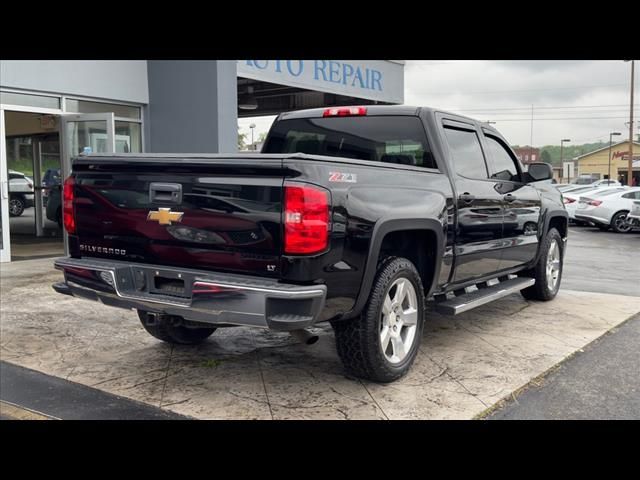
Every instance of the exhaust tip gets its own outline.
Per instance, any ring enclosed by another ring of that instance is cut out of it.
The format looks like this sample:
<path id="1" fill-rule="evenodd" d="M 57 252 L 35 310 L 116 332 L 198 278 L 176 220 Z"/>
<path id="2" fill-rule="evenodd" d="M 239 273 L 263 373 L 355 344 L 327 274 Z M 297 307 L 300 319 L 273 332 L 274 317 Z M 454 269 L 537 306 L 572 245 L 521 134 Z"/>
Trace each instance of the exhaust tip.
<path id="1" fill-rule="evenodd" d="M 312 333 L 307 330 L 303 329 L 295 330 L 290 332 L 290 335 L 300 342 L 306 345 L 313 345 L 319 340 L 319 336 Z"/>

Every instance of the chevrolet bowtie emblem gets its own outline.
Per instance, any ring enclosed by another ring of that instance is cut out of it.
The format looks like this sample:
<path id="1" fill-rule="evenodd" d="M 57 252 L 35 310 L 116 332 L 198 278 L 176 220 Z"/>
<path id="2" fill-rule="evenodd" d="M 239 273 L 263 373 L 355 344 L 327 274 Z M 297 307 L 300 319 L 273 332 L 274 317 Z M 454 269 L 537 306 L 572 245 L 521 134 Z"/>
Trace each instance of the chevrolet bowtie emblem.
<path id="1" fill-rule="evenodd" d="M 160 225 L 170 225 L 174 222 L 180 222 L 184 214 L 183 212 L 172 212 L 170 208 L 159 208 L 158 211 L 150 211 L 148 214 L 147 220 L 151 220 L 158 221 Z"/>

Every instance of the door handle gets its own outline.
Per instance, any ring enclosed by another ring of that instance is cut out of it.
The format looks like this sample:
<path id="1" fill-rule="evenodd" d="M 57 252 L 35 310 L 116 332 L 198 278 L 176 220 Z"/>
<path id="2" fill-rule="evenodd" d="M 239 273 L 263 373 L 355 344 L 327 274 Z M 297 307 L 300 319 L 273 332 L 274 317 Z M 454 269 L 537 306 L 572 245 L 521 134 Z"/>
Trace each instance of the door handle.
<path id="1" fill-rule="evenodd" d="M 467 192 L 464 193 L 459 196 L 459 198 L 460 200 L 466 203 L 471 203 L 474 199 L 475 201 L 475 196 L 470 194 Z"/>
<path id="2" fill-rule="evenodd" d="M 505 201 L 510 203 L 516 200 L 517 199 L 514 195 L 510 194 L 506 194 L 503 198 Z"/>

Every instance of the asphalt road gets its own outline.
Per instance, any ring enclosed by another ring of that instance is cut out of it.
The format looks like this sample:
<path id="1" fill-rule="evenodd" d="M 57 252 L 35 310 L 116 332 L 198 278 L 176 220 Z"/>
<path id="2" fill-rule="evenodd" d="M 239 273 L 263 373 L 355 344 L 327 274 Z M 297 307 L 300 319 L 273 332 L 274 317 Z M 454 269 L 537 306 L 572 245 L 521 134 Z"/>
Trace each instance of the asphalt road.
<path id="1" fill-rule="evenodd" d="M 640 419 L 640 355 L 638 351 L 640 343 L 640 314 L 632 318 L 591 344 L 544 377 L 541 386 L 532 385 L 512 401 L 491 415 L 488 419 Z M 565 261 L 561 288 L 567 289 L 640 296 L 640 230 L 624 235 L 588 227 L 571 227 Z"/>
<path id="2" fill-rule="evenodd" d="M 625 234 L 618 234 L 610 231 L 602 232 L 596 228 L 588 227 L 570 227 L 561 288 L 575 290 L 627 295 L 640 296 L 640 230 Z"/>
<path id="3" fill-rule="evenodd" d="M 603 420 L 640 419 L 640 355 L 637 350 L 640 343 L 640 314 L 632 318 L 586 347 L 583 352 L 579 352 L 546 377 L 540 387 L 532 386 L 505 407 L 490 416 L 489 419 L 519 419 L 523 420 L 558 419 L 596 419 Z"/>
<path id="4" fill-rule="evenodd" d="M 31 235 L 35 236 L 36 229 L 35 226 L 35 207 L 32 207 L 25 209 L 23 214 L 17 217 L 10 217 L 9 221 L 10 223 L 10 230 L 12 235 Z M 43 207 L 44 228 L 49 235 L 55 234 L 60 237 L 61 231 L 56 222 L 52 222 L 46 218 L 46 209 Z"/>
<path id="5" fill-rule="evenodd" d="M 127 419 L 148 420 L 186 419 L 185 417 L 148 405 L 114 395 L 92 388 L 4 362 L 0 362 L 0 401 L 7 402 L 0 404 L 0 420 L 31 419 L 38 419 L 35 415 L 29 416 L 29 412 L 37 412 L 37 416 L 55 419 L 80 420 L 84 419 L 107 420 Z"/>

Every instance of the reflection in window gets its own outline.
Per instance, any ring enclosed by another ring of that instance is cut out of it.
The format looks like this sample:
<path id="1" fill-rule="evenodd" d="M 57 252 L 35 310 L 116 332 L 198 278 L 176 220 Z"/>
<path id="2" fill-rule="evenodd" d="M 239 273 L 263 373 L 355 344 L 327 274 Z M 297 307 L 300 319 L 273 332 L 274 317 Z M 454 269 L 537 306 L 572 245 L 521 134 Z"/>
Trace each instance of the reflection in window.
<path id="1" fill-rule="evenodd" d="M 475 131 L 457 129 L 446 127 L 444 130 L 452 155 L 453 164 L 456 171 L 459 175 L 469 178 L 476 179 L 484 179 L 488 178 L 486 165 L 478 137 Z"/>
<path id="2" fill-rule="evenodd" d="M 486 141 L 492 156 L 493 162 L 493 169 L 491 177 L 496 179 L 510 181 L 519 181 L 519 174 L 514 159 L 500 142 L 491 136 L 485 136 Z"/>

